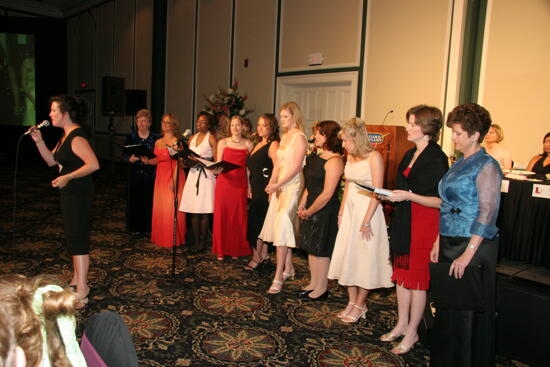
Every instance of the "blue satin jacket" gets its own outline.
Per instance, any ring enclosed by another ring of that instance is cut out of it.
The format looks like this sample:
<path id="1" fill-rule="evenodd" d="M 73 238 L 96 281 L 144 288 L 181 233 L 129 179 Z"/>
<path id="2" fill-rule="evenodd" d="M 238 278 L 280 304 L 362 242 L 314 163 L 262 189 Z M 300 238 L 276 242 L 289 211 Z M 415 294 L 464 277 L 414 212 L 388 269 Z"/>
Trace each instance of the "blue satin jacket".
<path id="1" fill-rule="evenodd" d="M 498 232 L 496 225 L 500 202 L 500 192 L 502 177 L 502 172 L 497 161 L 487 154 L 484 147 L 468 158 L 460 157 L 439 182 L 439 193 L 442 200 L 440 211 L 440 235 L 469 237 L 476 235 L 490 239 L 494 238 Z"/>

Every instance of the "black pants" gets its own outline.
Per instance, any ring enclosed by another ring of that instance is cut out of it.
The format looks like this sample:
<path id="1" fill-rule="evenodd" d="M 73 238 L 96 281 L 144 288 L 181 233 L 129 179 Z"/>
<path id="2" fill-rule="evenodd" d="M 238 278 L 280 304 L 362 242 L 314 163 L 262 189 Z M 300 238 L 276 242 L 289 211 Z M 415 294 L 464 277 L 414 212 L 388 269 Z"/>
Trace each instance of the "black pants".
<path id="1" fill-rule="evenodd" d="M 432 339 L 431 358 L 430 365 L 436 367 L 478 367 L 494 366 L 495 348 L 495 299 L 496 277 L 496 265 L 498 250 L 498 237 L 492 240 L 484 239 L 469 265 L 483 265 L 483 290 L 486 307 L 485 312 L 478 312 L 470 310 L 459 310 L 446 307 L 437 309 L 435 317 Z M 463 253 L 470 238 L 440 236 L 439 262 L 450 263 Z"/>
<path id="2" fill-rule="evenodd" d="M 84 332 L 88 339 L 102 359 L 108 366 L 127 367 L 137 367 L 138 363 L 136 351 L 126 325 L 121 317 L 116 313 L 109 311 L 105 311 L 92 316 L 89 320 Z"/>

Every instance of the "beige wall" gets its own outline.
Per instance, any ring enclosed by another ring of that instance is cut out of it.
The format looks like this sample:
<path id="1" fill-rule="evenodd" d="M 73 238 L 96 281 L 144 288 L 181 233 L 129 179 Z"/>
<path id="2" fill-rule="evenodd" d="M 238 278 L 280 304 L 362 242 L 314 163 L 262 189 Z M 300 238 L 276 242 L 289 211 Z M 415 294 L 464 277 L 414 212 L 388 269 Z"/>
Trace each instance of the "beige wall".
<path id="1" fill-rule="evenodd" d="M 200 0 L 199 4 L 197 49 L 196 62 L 197 62 L 195 100 L 195 114 L 204 109 L 206 102 L 205 97 L 217 91 L 218 87 L 229 88 L 230 68 L 231 43 L 232 13 L 232 2 L 225 0 Z"/>
<path id="2" fill-rule="evenodd" d="M 550 125 L 547 111 L 550 98 L 550 1 L 544 0 L 515 1 L 511 0 L 489 1 L 485 56 L 481 81 L 480 102 L 491 112 L 493 121 L 504 129 L 505 138 L 502 144 L 510 150 L 515 164 L 525 166 L 533 155 L 542 152 L 542 138 L 550 129 Z"/>
<path id="3" fill-rule="evenodd" d="M 389 110 L 395 110 L 386 120 L 386 124 L 405 125 L 405 113 L 412 106 L 423 103 L 433 105 L 442 108 L 445 94 L 446 56 L 448 48 L 449 11 L 452 1 L 442 0 L 370 0 L 368 4 L 367 17 L 367 37 L 365 65 L 365 80 L 363 94 L 363 118 L 370 124 L 380 124 Z"/>
<path id="4" fill-rule="evenodd" d="M 362 17 L 363 1 L 359 0 L 346 0 L 342 1 L 326 0 L 282 0 L 282 13 L 280 39 L 279 71 L 286 71 L 325 68 L 358 66 L 360 58 L 361 21 Z M 325 59 L 322 66 L 310 67 L 307 62 L 308 53 L 322 52 Z"/>
<path id="5" fill-rule="evenodd" d="M 195 1 L 169 0 L 168 5 L 167 34 L 166 77 L 166 87 L 165 91 L 166 103 L 166 112 L 173 113 L 178 117 L 182 131 L 188 128 L 192 128 L 193 122 L 193 80 L 195 24 Z"/>
<path id="6" fill-rule="evenodd" d="M 368 0 L 367 20 L 360 20 L 363 2 L 359 0 L 334 1 L 328 0 L 282 0 L 280 45 L 280 71 L 313 69 L 306 65 L 306 56 L 311 52 L 323 52 L 326 59 L 323 68 L 345 65 L 359 65 L 359 56 L 364 57 L 363 84 L 359 86 L 362 97 L 362 116 L 371 124 L 379 124 L 390 109 L 395 111 L 387 120 L 387 124 L 404 124 L 405 111 L 415 104 L 426 103 L 449 109 L 455 104 L 457 84 L 448 82 L 459 78 L 461 53 L 457 46 L 461 44 L 464 0 L 449 0 Z M 195 0 L 170 0 L 168 4 L 168 19 L 166 81 L 166 108 L 179 116 L 183 128 L 190 127 L 194 116 L 205 104 L 204 97 L 229 84 L 232 64 L 233 79 L 239 81 L 241 92 L 249 94 L 249 106 L 257 110 L 249 116 L 254 120 L 262 112 L 271 111 L 273 107 L 278 0 L 235 0 L 235 35 L 231 35 L 233 0 L 202 0 L 198 2 L 197 51 L 194 55 Z M 530 0 L 519 3 L 513 0 L 489 0 L 479 99 L 491 112 L 495 121 L 504 127 L 506 138 L 504 144 L 511 149 L 516 162 L 523 163 L 540 150 L 541 140 L 549 125 L 541 112 L 550 98 L 550 48 L 547 36 L 550 32 L 550 3 L 546 0 Z M 106 132 L 108 118 L 101 116 L 101 79 L 105 74 L 125 77 L 127 87 L 146 89 L 150 100 L 152 24 L 153 0 L 115 0 L 91 10 L 93 18 L 85 12 L 68 20 L 69 91 L 74 91 L 83 79 L 88 81 L 88 88 L 96 91 L 96 130 Z M 362 21 L 367 25 L 365 55 L 359 55 Z M 129 127 L 130 119 L 116 118 L 117 133 L 125 133 Z M 96 136 L 100 147 L 106 147 L 106 134 Z M 244 58 L 249 60 L 249 68 L 244 68 Z M 233 39 L 233 57 L 231 61 L 231 43 Z M 193 62 L 197 72 L 193 76 Z M 448 138 L 445 145 L 450 149 Z"/>
<path id="7" fill-rule="evenodd" d="M 237 0 L 235 24 L 234 58 L 233 62 L 234 80 L 239 82 L 240 93 L 248 95 L 247 105 L 251 106 L 256 110 L 247 115 L 254 123 L 263 112 L 273 112 L 276 33 L 277 0 Z M 244 60 L 248 58 L 248 67 L 244 66 Z"/>
<path id="8" fill-rule="evenodd" d="M 123 141 L 123 135 L 130 131 L 132 117 L 114 117 L 115 135 L 113 141 L 108 134 L 109 119 L 101 114 L 102 102 L 102 79 L 105 75 L 125 78 L 125 89 L 145 89 L 147 93 L 147 102 L 150 107 L 153 21 L 153 0 L 117 0 L 106 3 L 67 20 L 68 42 L 68 92 L 78 92 L 95 93 L 95 123 L 92 129 L 95 134 L 94 138 L 96 151 L 100 157 L 108 157 L 111 147 L 114 143 Z M 87 80 L 87 86 L 84 90 L 79 86 L 82 80 Z M 118 155 L 118 148 L 114 147 L 113 153 Z"/>

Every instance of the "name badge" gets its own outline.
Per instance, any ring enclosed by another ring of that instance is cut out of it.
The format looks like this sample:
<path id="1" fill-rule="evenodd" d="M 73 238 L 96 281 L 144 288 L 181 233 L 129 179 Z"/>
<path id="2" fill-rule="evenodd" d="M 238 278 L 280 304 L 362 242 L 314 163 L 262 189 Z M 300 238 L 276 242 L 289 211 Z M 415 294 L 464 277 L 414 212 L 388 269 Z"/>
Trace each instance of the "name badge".
<path id="1" fill-rule="evenodd" d="M 533 185 L 532 197 L 536 197 L 541 198 L 550 199 L 550 185 L 534 184 Z"/>
<path id="2" fill-rule="evenodd" d="M 509 187 L 509 180 L 502 180 L 501 185 L 501 193 L 508 193 Z"/>

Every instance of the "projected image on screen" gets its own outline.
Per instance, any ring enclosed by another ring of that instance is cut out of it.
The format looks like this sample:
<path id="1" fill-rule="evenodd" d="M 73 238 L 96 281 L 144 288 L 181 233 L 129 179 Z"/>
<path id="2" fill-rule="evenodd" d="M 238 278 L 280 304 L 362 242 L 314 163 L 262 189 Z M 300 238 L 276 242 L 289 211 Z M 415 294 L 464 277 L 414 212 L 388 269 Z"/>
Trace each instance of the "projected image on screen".
<path id="1" fill-rule="evenodd" d="M 35 67 L 34 36 L 27 34 L 5 33 L 0 33 L 0 124 L 7 125 L 21 125 L 28 126 L 35 125 L 36 121 L 35 100 Z"/>

